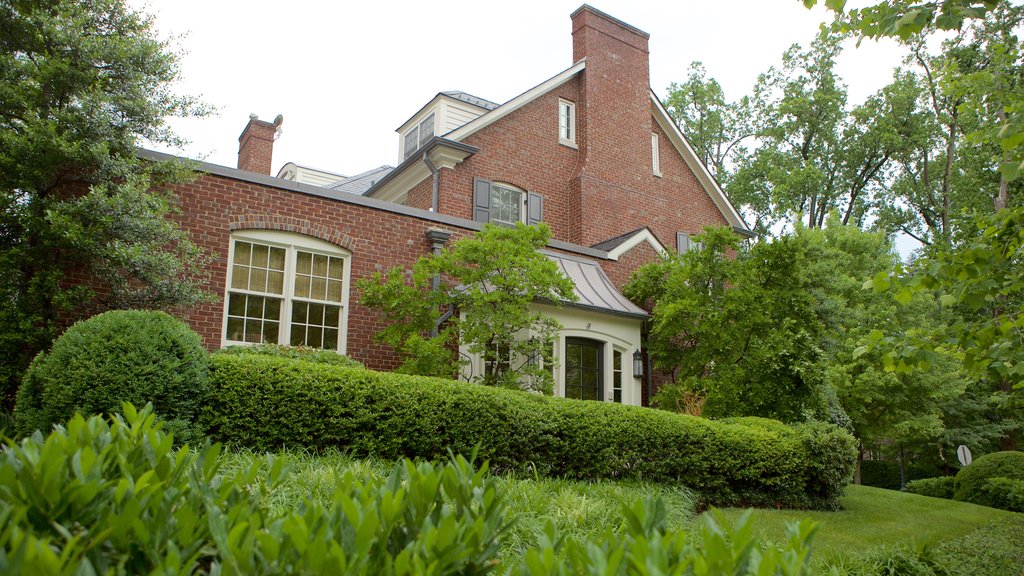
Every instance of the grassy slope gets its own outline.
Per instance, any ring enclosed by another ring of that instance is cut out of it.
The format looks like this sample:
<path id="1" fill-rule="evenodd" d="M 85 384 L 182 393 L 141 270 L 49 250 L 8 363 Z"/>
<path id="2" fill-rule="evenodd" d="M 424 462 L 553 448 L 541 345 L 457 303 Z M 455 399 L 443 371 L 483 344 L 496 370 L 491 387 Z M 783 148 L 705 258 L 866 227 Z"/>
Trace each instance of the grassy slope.
<path id="1" fill-rule="evenodd" d="M 837 554 L 845 555 L 866 552 L 883 545 L 902 544 L 912 545 L 935 544 L 960 538 L 990 521 L 1013 517 L 1013 513 L 961 502 L 914 495 L 891 490 L 855 485 L 849 487 L 842 501 L 844 509 L 838 512 L 825 512 L 758 510 L 754 512 L 755 524 L 767 540 L 782 541 L 785 522 L 808 518 L 820 523 L 819 530 L 814 542 L 817 553 L 826 556 Z M 729 519 L 735 519 L 743 510 L 724 510 Z"/>

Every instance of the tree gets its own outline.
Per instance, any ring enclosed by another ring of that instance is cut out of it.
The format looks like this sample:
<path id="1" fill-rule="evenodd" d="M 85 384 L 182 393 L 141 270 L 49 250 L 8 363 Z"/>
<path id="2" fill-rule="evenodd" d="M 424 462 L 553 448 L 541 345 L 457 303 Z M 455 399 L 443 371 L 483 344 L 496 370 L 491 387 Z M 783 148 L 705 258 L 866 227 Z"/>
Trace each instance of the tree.
<path id="1" fill-rule="evenodd" d="M 545 223 L 530 227 L 520 223 L 513 228 L 488 224 L 474 237 L 462 237 L 440 253 L 421 258 L 412 269 L 411 285 L 406 283 L 406 271 L 399 267 L 360 281 L 357 286 L 362 292 L 360 303 L 381 311 L 386 327 L 377 336 L 378 340 L 394 348 L 404 360 L 399 372 L 452 377 L 460 364 L 450 348 L 456 341 L 484 360 L 485 373 L 473 376 L 473 380 L 484 384 L 528 389 L 551 393 L 554 342 L 560 327 L 557 321 L 534 310 L 530 304 L 539 301 L 556 304 L 575 300 L 573 283 L 562 274 L 556 263 L 540 252 L 550 238 L 550 230 Z"/>
<path id="2" fill-rule="evenodd" d="M 805 276 L 806 250 L 789 236 L 741 249 L 738 237 L 729 229 L 707 229 L 698 237 L 703 247 L 644 266 L 635 273 L 623 292 L 635 302 L 651 302 L 653 319 L 647 346 L 655 367 L 672 374 L 675 383 L 659 397 L 660 406 L 675 410 L 675 394 L 694 394 L 705 399 L 704 414 L 712 416 L 756 415 L 790 421 L 802 419 L 804 411 L 815 407 L 820 376 L 817 370 L 821 324 L 814 314 L 812 296 L 807 289 Z"/>
<path id="3" fill-rule="evenodd" d="M 203 290 L 203 254 L 167 216 L 173 212 L 171 197 L 150 187 L 183 179 L 189 172 L 181 166 L 151 164 L 136 157 L 136 147 L 143 141 L 176 144 L 181 142 L 164 123 L 168 116 L 205 114 L 205 108 L 192 99 L 176 95 L 171 87 L 178 74 L 178 57 L 166 42 L 156 39 L 151 18 L 116 0 L 52 0 L 48 1 L 0 0 L 0 264 L 5 272 L 0 278 L 0 391 L 9 401 L 21 373 L 35 354 L 49 346 L 59 327 L 95 310 L 130 307 L 173 307 L 212 298 Z M 95 284 L 72 286 L 71 276 L 94 278 Z"/>

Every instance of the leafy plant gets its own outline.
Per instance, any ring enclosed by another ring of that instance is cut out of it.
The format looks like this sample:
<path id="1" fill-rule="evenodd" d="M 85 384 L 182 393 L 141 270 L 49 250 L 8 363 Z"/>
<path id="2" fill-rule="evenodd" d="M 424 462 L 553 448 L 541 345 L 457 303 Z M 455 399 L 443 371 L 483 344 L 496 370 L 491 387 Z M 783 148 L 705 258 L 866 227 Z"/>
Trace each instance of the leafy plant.
<path id="1" fill-rule="evenodd" d="M 988 484 L 989 480 L 997 478 L 1004 478 L 1012 480 L 1024 481 L 1024 452 L 1012 451 L 1006 451 L 988 454 L 975 459 L 971 464 L 961 469 L 956 476 L 955 482 L 954 499 L 989 506 L 995 506 Z"/>
<path id="2" fill-rule="evenodd" d="M 938 498 L 953 499 L 955 478 L 952 476 L 943 476 L 945 477 L 925 478 L 910 481 L 906 483 L 906 491 L 913 494 Z"/>
<path id="3" fill-rule="evenodd" d="M 228 346 L 213 353 L 220 355 L 261 355 L 301 359 L 307 361 L 356 368 L 365 367 L 362 363 L 349 357 L 330 350 L 305 346 L 289 346 L 264 343 L 266 344 Z"/>

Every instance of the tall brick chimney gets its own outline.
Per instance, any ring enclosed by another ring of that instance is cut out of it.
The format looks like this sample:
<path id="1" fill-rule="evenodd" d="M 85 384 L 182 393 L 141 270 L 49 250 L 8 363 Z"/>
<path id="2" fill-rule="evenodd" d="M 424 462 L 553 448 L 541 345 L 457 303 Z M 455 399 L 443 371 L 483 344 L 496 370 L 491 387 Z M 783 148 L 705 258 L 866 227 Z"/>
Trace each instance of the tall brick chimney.
<path id="1" fill-rule="evenodd" d="M 652 178 L 650 147 L 652 124 L 650 92 L 648 34 L 586 4 L 572 13 L 573 62 L 586 58 L 586 66 L 583 72 L 577 113 L 582 161 L 574 188 L 578 187 L 581 222 L 589 223 L 573 233 L 580 244 L 589 245 L 608 239 L 607 230 L 622 225 L 604 221 L 622 217 L 622 211 L 616 208 L 631 203 L 630 193 L 639 193 Z"/>
<path id="2" fill-rule="evenodd" d="M 274 142 L 280 131 L 280 127 L 283 122 L 283 116 L 278 114 L 273 123 L 260 120 L 255 114 L 250 114 L 249 122 L 239 137 L 239 147 L 237 169 L 246 170 L 266 175 L 271 175 L 273 147 Z"/>

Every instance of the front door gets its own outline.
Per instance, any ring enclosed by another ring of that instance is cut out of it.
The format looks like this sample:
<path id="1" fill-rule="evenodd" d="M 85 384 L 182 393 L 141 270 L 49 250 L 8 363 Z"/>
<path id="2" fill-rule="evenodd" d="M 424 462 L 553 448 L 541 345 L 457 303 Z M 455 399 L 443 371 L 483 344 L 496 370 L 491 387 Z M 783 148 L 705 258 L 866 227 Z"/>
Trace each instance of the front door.
<path id="1" fill-rule="evenodd" d="M 603 400 L 603 390 L 604 386 L 602 354 L 603 342 L 581 338 L 567 338 L 565 352 L 565 397 L 570 398 L 588 400 Z"/>

